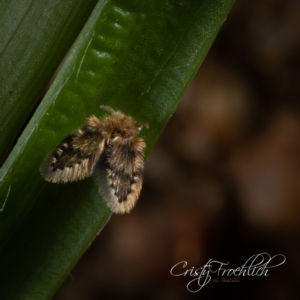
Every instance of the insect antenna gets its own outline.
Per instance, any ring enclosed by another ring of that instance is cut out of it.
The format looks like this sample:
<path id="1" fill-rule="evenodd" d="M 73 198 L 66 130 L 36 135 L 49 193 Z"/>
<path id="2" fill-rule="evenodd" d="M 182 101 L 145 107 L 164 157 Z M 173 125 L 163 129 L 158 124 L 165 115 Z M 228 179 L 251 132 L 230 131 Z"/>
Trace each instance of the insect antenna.
<path id="1" fill-rule="evenodd" d="M 143 130 L 144 128 L 148 129 L 149 128 L 149 124 L 148 123 L 145 123 L 141 124 L 138 128 L 139 131 Z"/>
<path id="2" fill-rule="evenodd" d="M 115 114 L 116 113 L 111 107 L 104 105 L 100 105 L 100 109 L 101 107 L 102 109 L 107 111 L 111 113 L 111 114 Z"/>

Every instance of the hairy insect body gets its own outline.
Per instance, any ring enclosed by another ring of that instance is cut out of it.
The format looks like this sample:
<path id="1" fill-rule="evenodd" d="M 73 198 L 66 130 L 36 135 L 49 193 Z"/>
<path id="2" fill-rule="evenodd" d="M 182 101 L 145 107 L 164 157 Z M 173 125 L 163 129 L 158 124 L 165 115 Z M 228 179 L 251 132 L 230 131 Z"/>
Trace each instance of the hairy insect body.
<path id="1" fill-rule="evenodd" d="M 138 136 L 140 131 L 132 117 L 125 115 L 119 111 L 115 113 L 110 107 L 102 107 L 113 114 L 105 117 L 101 122 L 96 116 L 91 116 L 85 125 L 64 139 L 53 152 L 47 156 L 41 167 L 41 172 L 47 181 L 55 183 L 64 183 L 83 179 L 93 174 L 100 191 L 111 210 L 116 213 L 122 213 L 129 212 L 135 204 L 139 196 L 142 187 L 144 163 L 143 155 L 146 146 L 144 140 Z"/>

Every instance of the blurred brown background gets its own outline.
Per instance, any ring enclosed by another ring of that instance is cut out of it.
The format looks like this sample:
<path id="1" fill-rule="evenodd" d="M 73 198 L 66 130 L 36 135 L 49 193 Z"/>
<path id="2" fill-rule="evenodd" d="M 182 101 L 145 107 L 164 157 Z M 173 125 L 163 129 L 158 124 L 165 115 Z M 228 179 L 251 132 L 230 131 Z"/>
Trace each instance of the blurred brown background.
<path id="1" fill-rule="evenodd" d="M 211 50 L 159 140 L 146 161 L 144 189 L 136 207 L 129 215 L 121 216 L 114 215 L 64 283 L 54 300 L 136 299 L 279 299 L 300 299 L 300 100 L 300 1 L 295 0 L 243 0 L 236 3 Z M 210 258 L 229 263 L 229 267 L 234 268 L 242 265 L 250 256 L 266 251 L 272 256 L 280 253 L 285 255 L 287 260 L 284 265 L 270 270 L 268 277 L 243 277 L 239 283 L 210 283 L 195 295 L 185 288 L 191 277 L 174 277 L 170 275 L 171 267 L 181 261 L 188 261 L 188 266 L 202 267 Z"/>

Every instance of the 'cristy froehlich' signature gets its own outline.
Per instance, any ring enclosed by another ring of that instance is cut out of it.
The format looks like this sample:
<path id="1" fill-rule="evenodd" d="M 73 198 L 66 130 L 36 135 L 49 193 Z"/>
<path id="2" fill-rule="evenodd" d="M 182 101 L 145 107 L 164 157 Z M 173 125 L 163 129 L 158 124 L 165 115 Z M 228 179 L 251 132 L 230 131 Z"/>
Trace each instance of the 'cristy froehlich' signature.
<path id="1" fill-rule="evenodd" d="M 194 278 L 187 283 L 187 289 L 191 292 L 195 293 L 199 291 L 211 281 L 213 274 L 217 277 L 231 277 L 264 276 L 269 276 L 269 269 L 277 267 L 281 265 L 286 261 L 286 257 L 282 254 L 277 254 L 272 257 L 267 253 L 260 253 L 252 256 L 242 265 L 234 269 L 227 268 L 230 262 L 223 262 L 211 259 L 207 263 L 201 267 L 197 268 L 193 267 L 191 268 L 187 268 L 188 263 L 186 261 L 182 261 L 176 264 L 172 267 L 170 271 L 171 275 L 176 276 L 189 276 Z M 276 258 L 276 263 L 273 262 Z"/>

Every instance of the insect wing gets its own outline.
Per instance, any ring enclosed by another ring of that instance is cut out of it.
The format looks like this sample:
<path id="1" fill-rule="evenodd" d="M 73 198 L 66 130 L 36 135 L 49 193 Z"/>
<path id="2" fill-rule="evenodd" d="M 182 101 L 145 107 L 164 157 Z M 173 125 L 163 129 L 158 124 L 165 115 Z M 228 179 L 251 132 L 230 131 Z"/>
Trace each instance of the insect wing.
<path id="1" fill-rule="evenodd" d="M 41 173 L 45 178 L 48 181 L 55 183 L 63 183 L 75 181 L 83 179 L 91 175 L 96 162 L 103 150 L 104 145 L 104 141 L 99 131 L 94 130 L 94 128 L 86 125 L 64 139 L 45 159 L 41 167 Z"/>
<path id="2" fill-rule="evenodd" d="M 144 163 L 143 162 L 143 153 L 144 147 L 138 148 L 133 146 L 131 140 L 124 143 L 112 143 L 106 147 L 105 155 L 98 162 L 95 167 L 95 174 L 96 182 L 103 196 L 111 210 L 116 213 L 123 213 L 128 212 L 131 210 L 138 198 L 142 187 Z"/>

